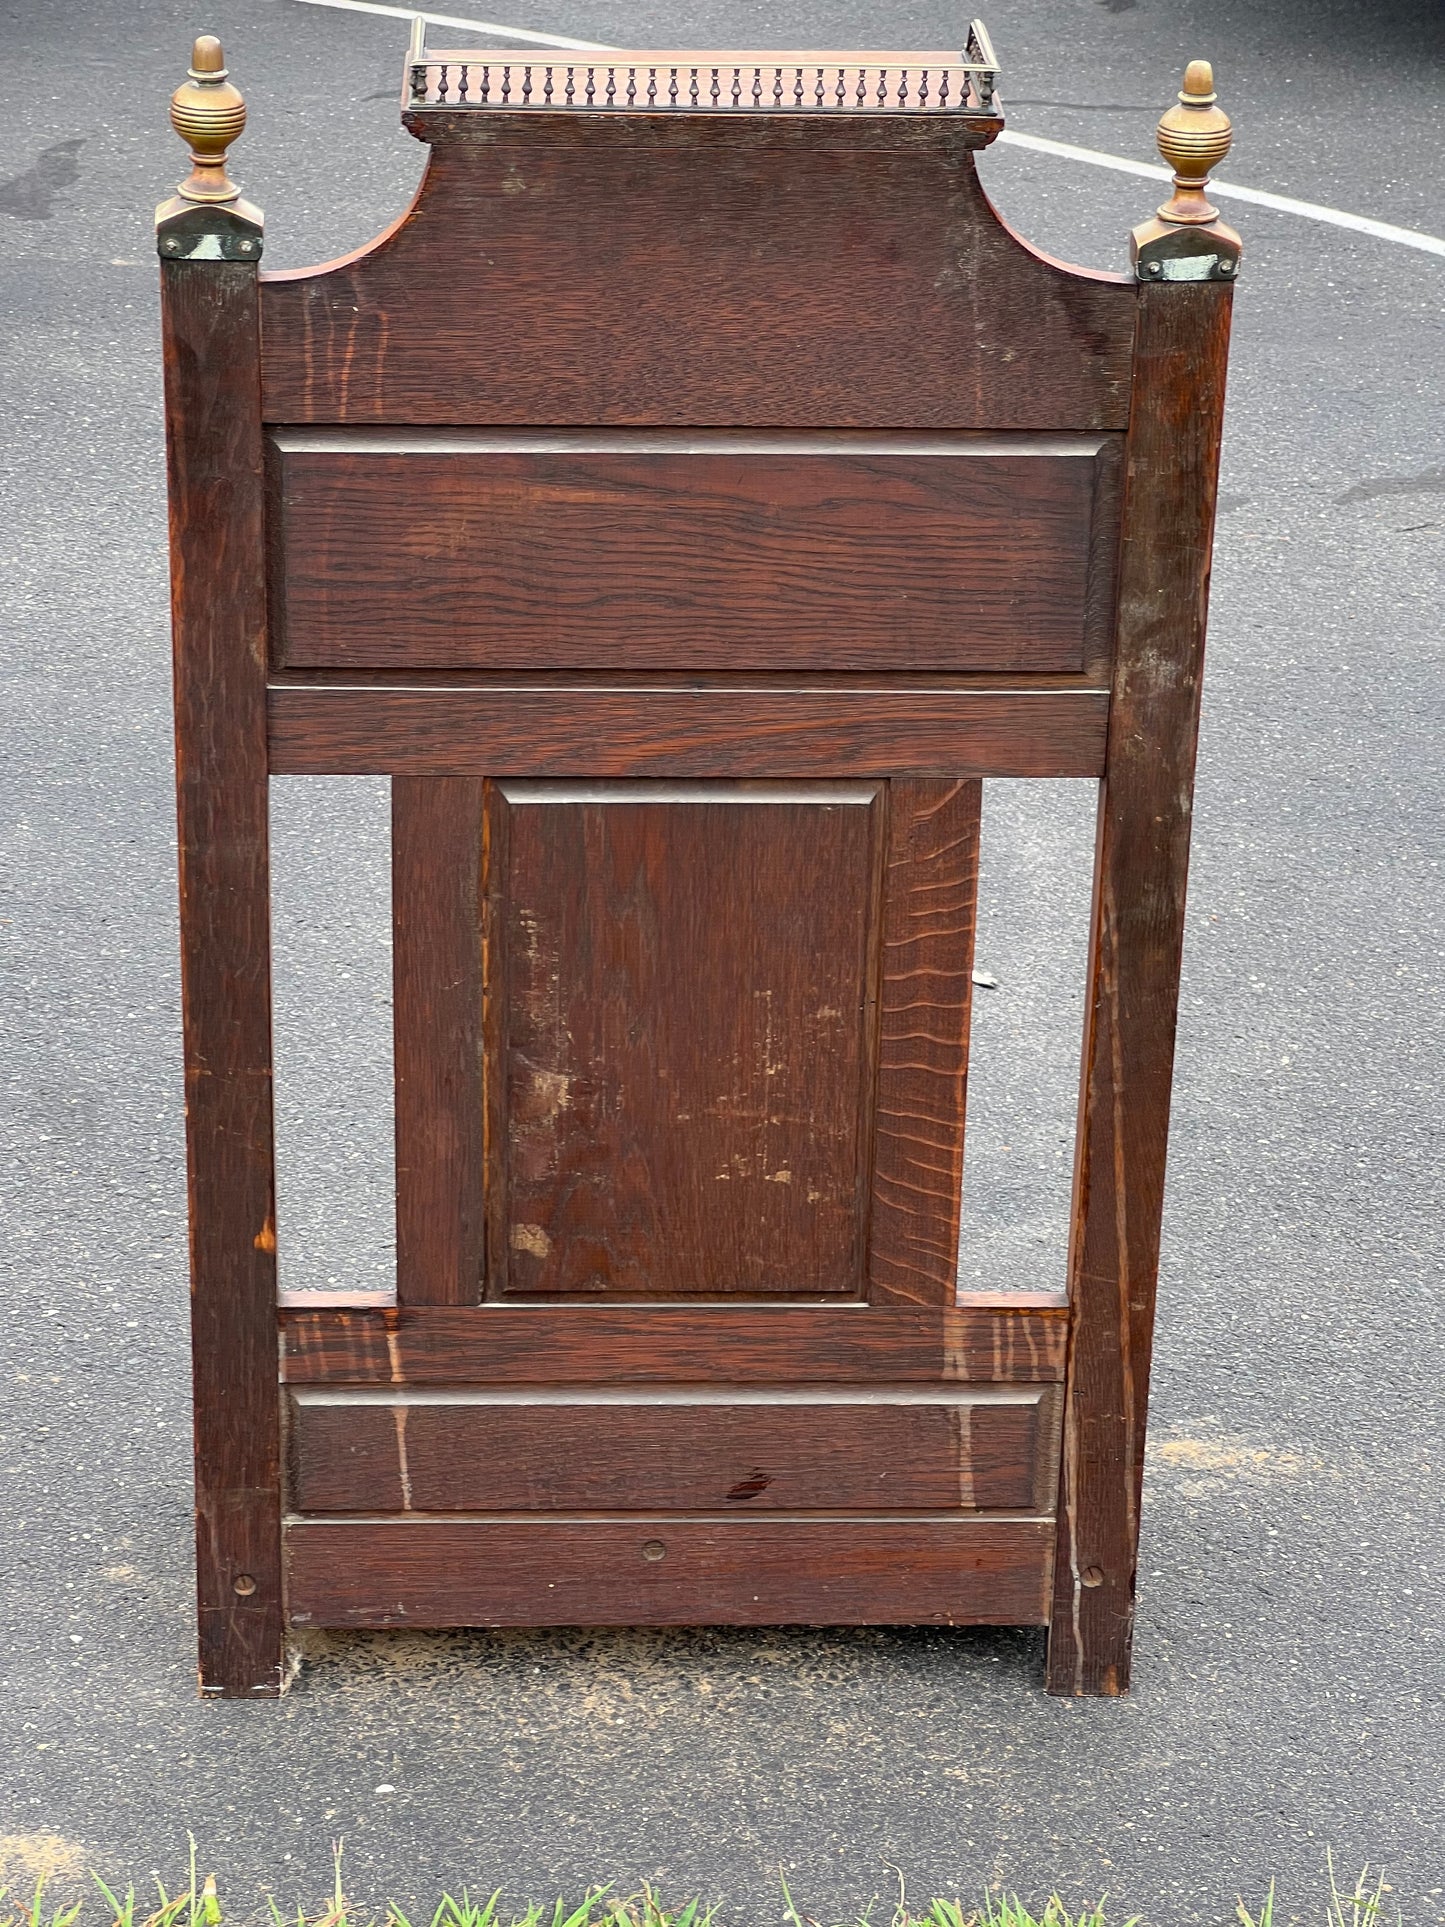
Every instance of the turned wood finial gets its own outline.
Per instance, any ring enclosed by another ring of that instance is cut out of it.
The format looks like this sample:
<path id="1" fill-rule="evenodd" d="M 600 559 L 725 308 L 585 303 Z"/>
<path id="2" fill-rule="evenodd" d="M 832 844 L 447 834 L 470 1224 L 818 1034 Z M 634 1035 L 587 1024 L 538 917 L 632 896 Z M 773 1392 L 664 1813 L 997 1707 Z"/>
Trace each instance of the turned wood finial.
<path id="1" fill-rule="evenodd" d="M 175 131 L 190 149 L 192 173 L 176 190 L 184 201 L 210 204 L 235 202 L 240 191 L 226 173 L 227 148 L 241 135 L 246 123 L 246 107 L 240 91 L 229 82 L 220 40 L 206 33 L 195 40 L 188 78 L 172 95 L 169 118 Z"/>
<path id="2" fill-rule="evenodd" d="M 1180 225 L 1206 224 L 1217 219 L 1217 211 L 1204 196 L 1211 171 L 1228 155 L 1232 142 L 1231 119 L 1217 105 L 1211 63 L 1201 60 L 1190 61 L 1176 105 L 1166 112 L 1155 131 L 1158 150 L 1173 172 L 1174 195 L 1157 211 L 1160 221 Z"/>

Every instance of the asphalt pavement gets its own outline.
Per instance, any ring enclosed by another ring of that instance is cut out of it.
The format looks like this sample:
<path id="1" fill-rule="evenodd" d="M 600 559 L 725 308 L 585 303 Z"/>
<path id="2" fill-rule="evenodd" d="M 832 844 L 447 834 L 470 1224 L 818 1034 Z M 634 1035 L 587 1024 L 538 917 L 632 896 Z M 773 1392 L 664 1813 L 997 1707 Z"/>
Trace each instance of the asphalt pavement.
<path id="1" fill-rule="evenodd" d="M 1153 1923 L 1221 1923 L 1278 1877 L 1280 1921 L 1320 1919 L 1324 1860 L 1382 1862 L 1408 1922 L 1445 1921 L 1445 1506 L 1442 1502 L 1442 619 L 1444 259 L 1271 210 L 1228 208 L 1244 235 L 1205 704 L 1159 1322 L 1134 1695 L 1119 1704 L 1046 1699 L 1034 1633 L 786 1630 L 313 1637 L 283 1702 L 202 1705 L 194 1698 L 184 1213 L 161 414 L 151 209 L 183 171 L 165 111 L 197 30 L 217 30 L 252 112 L 234 172 L 267 213 L 267 266 L 305 265 L 359 245 L 403 208 L 423 159 L 396 121 L 404 23 L 278 0 L 10 1 L 0 71 L 0 597 L 0 1214 L 0 1640 L 0 1882 L 50 1863 L 64 1886 L 88 1864 L 121 1879 L 180 1864 L 189 1827 L 240 1919 L 324 1886 L 330 1840 L 341 1835 L 357 1900 L 413 1904 L 445 1885 L 520 1895 L 645 1878 L 726 1900 L 730 1923 L 780 1919 L 779 1868 L 806 1910 L 831 1920 L 906 1876 L 909 1892 L 1109 1893 Z M 1189 56 L 1209 56 L 1238 137 L 1225 178 L 1439 233 L 1445 129 L 1441 18 L 1433 5 L 1250 0 L 991 0 L 1011 126 L 1142 159 Z M 386 1273 L 385 801 L 376 784 L 288 785 L 277 796 L 283 1255 L 293 1281 Z M 994 785 L 986 801 L 981 1028 L 973 1242 L 1056 1265 L 1077 1001 L 1079 794 Z M 941 6 L 627 0 L 486 0 L 512 25 L 631 45 L 949 45 L 965 17 Z M 1016 227 L 1065 259 L 1121 267 L 1129 228 L 1161 198 L 1153 183 L 1010 148 L 983 157 L 984 180 Z"/>

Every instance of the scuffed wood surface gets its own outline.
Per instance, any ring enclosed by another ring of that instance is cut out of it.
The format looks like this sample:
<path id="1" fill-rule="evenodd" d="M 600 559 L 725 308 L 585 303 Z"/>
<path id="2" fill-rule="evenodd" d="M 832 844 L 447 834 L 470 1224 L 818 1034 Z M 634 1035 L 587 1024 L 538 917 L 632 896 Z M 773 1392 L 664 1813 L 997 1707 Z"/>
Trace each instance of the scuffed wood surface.
<path id="1" fill-rule="evenodd" d="M 621 788 L 512 784 L 495 787 L 490 846 L 488 998 L 497 1022 L 487 1061 L 493 1111 L 488 1294 L 605 1294 L 641 1297 L 856 1293 L 861 1289 L 873 1032 L 871 982 L 883 799 L 876 786 Z"/>
<path id="2" fill-rule="evenodd" d="M 867 1511 L 978 1509 L 1033 1511 L 1041 1483 L 1053 1486 L 1052 1388 L 970 1392 L 860 1388 L 852 1392 L 767 1389 L 748 1397 L 732 1387 L 713 1393 L 694 1387 L 620 1393 L 455 1392 L 380 1399 L 355 1391 L 296 1391 L 288 1430 L 294 1464 L 290 1504 L 298 1512 L 728 1511 L 738 1514 L 794 1510 Z"/>
<path id="3" fill-rule="evenodd" d="M 276 1241 L 273 1164 L 262 476 L 255 270 L 242 264 L 161 262 L 161 281 L 171 545 L 183 1010 L 189 1188 L 200 1682 L 203 1695 L 256 1698 L 280 1692 L 282 1661 L 278 1407 L 275 1360 Z"/>
<path id="4" fill-rule="evenodd" d="M 951 1304 L 956 1283 L 967 1059 L 977 887 L 981 783 L 891 783 L 879 1000 L 878 1082 L 875 1108 L 869 1294 L 874 1303 Z"/>
<path id="5" fill-rule="evenodd" d="M 396 1175 L 397 1294 L 402 1303 L 470 1304 L 481 1296 L 484 1253 L 481 902 L 483 782 L 473 779 L 399 777 L 392 783 L 393 947 Z"/>
<path id="6" fill-rule="evenodd" d="M 265 418 L 276 423 L 351 423 L 936 428 L 1062 432 L 1122 428 L 1126 421 L 1135 288 L 1127 279 L 1067 271 L 1033 254 L 1001 225 L 978 185 L 965 127 L 942 116 L 876 129 L 830 121 L 518 115 L 478 120 L 471 143 L 434 148 L 415 208 L 374 248 L 330 267 L 264 279 Z"/>
<path id="7" fill-rule="evenodd" d="M 869 778 L 910 775 L 1096 776 L 1102 773 L 1109 704 L 1107 689 L 921 689 L 865 683 L 855 689 L 807 687 L 622 688 L 604 685 L 383 685 L 277 682 L 269 694 L 271 768 L 274 773 L 524 777 Z"/>
<path id="8" fill-rule="evenodd" d="M 384 1520 L 291 1520 L 286 1531 L 290 1623 L 337 1627 L 563 1625 L 787 1624 L 1039 1624 L 1046 1616 L 1054 1528 L 1048 1519 L 931 1518 L 887 1521 L 850 1518 L 700 1519 L 666 1515 L 623 1520 L 580 1518 L 492 1521 Z"/>
<path id="9" fill-rule="evenodd" d="M 275 564 L 284 618 L 272 640 L 275 660 L 286 667 L 655 670 L 1082 671 L 1097 441 L 951 437 L 781 437 L 454 435 L 277 433 Z"/>
<path id="10" fill-rule="evenodd" d="M 1147 1405 L 1191 818 L 1195 748 L 1230 312 L 1228 283 L 1141 288 L 1135 407 L 1127 444 L 1115 693 L 1100 815 L 1071 1266 L 1072 1327 L 1059 1506 L 1059 1544 L 1048 1663 L 1050 1690 L 1063 1694 L 1116 1695 L 1128 1689 Z"/>
<path id="11" fill-rule="evenodd" d="M 528 1383 L 829 1382 L 1047 1383 L 1062 1379 L 1068 1310 L 1058 1303 L 1020 1308 L 971 1306 L 961 1310 L 771 1305 L 751 1307 L 486 1306 L 480 1309 L 281 1310 L 281 1376 L 291 1383 L 425 1386 Z"/>

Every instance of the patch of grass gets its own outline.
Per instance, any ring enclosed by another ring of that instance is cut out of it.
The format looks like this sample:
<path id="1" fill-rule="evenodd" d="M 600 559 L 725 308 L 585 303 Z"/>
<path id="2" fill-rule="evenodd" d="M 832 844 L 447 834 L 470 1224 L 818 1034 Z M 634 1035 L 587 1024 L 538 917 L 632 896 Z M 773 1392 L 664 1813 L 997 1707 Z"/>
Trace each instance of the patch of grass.
<path id="1" fill-rule="evenodd" d="M 528 1905 L 520 1914 L 502 1906 L 499 1890 L 483 1900 L 444 1894 L 431 1914 L 412 1917 L 393 1904 L 378 1918 L 356 1909 L 343 1892 L 341 1845 L 334 1848 L 332 1889 L 324 1904 L 287 1915 L 270 1901 L 271 1927 L 721 1927 L 718 1908 L 694 1899 L 672 1907 L 647 1883 L 629 1895 L 615 1896 L 606 1885 L 591 1888 L 578 1900 Z M 186 1885 L 171 1896 L 157 1877 L 155 1902 L 139 1900 L 132 1886 L 120 1897 L 97 1876 L 92 1876 L 104 1907 L 99 1914 L 82 1901 L 47 1908 L 44 1877 L 39 1878 L 27 1904 L 0 1888 L 0 1927 L 76 1927 L 84 1909 L 83 1927 L 227 1927 L 214 1877 L 198 1878 L 196 1844 L 191 1837 Z M 1073 1915 L 1055 1894 L 1036 1913 L 1014 1894 L 984 1895 L 977 1905 L 935 1897 L 917 1912 L 907 1898 L 903 1874 L 896 1869 L 897 1893 L 889 1915 L 875 1917 L 876 1899 L 850 1927 L 1140 1927 L 1139 1916 L 1105 1916 L 1105 1898 Z M 1338 1882 L 1332 1855 L 1327 1855 L 1328 1890 L 1323 1927 L 1387 1927 L 1384 1877 L 1371 1881 L 1366 1867 L 1347 1892 Z M 1238 1901 L 1236 1927 L 1275 1927 L 1275 1890 L 1273 1881 L 1257 1915 Z M 780 1870 L 787 1927 L 826 1927 L 816 1916 L 801 1912 Z"/>

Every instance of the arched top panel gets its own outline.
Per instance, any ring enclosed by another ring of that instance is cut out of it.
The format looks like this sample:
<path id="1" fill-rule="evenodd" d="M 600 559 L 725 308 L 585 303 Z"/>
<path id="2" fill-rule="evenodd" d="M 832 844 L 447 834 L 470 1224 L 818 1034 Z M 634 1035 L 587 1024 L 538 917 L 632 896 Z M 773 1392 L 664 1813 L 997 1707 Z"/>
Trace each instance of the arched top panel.
<path id="1" fill-rule="evenodd" d="M 428 55 L 408 68 L 405 120 L 433 150 L 412 210 L 366 250 L 318 269 L 262 277 L 263 412 L 272 423 L 1101 431 L 1126 425 L 1136 298 L 1133 280 L 1067 269 L 1037 254 L 1002 224 L 979 185 L 972 157 L 1003 125 L 989 89 L 980 101 L 977 69 L 959 65 L 941 102 L 947 57 L 924 55 L 630 55 L 613 65 L 538 61 L 534 55 Z"/>

